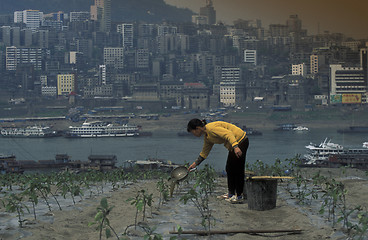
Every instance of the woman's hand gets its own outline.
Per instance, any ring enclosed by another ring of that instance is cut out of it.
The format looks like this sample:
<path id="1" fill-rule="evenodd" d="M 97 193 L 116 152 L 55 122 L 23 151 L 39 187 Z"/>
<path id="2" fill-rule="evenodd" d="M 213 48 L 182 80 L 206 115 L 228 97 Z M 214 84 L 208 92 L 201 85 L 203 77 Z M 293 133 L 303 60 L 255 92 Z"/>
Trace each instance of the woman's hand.
<path id="1" fill-rule="evenodd" d="M 190 171 L 192 169 L 196 167 L 196 163 L 194 162 L 188 167 L 188 171 Z"/>
<path id="2" fill-rule="evenodd" d="M 242 152 L 240 148 L 239 147 L 235 147 L 234 150 L 235 155 L 239 158 L 242 156 Z"/>

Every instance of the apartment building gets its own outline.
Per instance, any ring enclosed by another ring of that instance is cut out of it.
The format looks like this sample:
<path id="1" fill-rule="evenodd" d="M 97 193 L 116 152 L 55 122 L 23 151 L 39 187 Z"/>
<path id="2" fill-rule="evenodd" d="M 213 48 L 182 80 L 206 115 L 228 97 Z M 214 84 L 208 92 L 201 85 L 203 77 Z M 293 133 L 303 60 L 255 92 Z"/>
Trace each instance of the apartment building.
<path id="1" fill-rule="evenodd" d="M 340 103 L 344 104 L 353 103 L 367 103 L 366 95 L 367 91 L 367 85 L 363 69 L 362 67 L 345 67 L 340 64 L 330 64 L 330 103 Z"/>
<path id="2" fill-rule="evenodd" d="M 41 23 L 43 19 L 43 12 L 41 12 L 38 10 L 24 10 L 22 11 L 18 11 L 14 12 L 14 22 L 17 23 L 25 23 L 27 28 L 29 28 L 33 30 L 31 31 L 36 31 L 41 25 Z"/>
<path id="3" fill-rule="evenodd" d="M 125 52 L 123 47 L 107 47 L 109 48 L 104 48 L 104 64 L 107 65 L 113 66 L 115 68 L 119 69 L 123 69 L 124 67 L 124 52 Z"/>
<path id="4" fill-rule="evenodd" d="M 255 65 L 256 67 L 257 63 L 257 51 L 255 50 L 250 50 L 246 49 L 245 51 L 244 49 L 244 61 L 245 63 L 249 63 Z"/>
<path id="5" fill-rule="evenodd" d="M 27 64 L 31 64 L 33 65 L 35 70 L 42 70 L 43 54 L 43 52 L 41 48 L 18 48 L 14 46 L 10 47 L 6 47 L 6 70 L 12 71 L 16 70 L 18 65 Z"/>
<path id="6" fill-rule="evenodd" d="M 292 67 L 292 75 L 297 76 L 295 75 L 299 75 L 305 77 L 307 73 L 307 68 L 305 63 L 301 63 L 303 64 L 293 64 Z"/>
<path id="7" fill-rule="evenodd" d="M 90 19 L 90 12 L 82 11 L 78 12 L 70 12 L 69 18 L 70 22 L 82 22 Z"/>
<path id="8" fill-rule="evenodd" d="M 122 34 L 122 46 L 125 48 L 133 48 L 134 46 L 134 28 L 133 24 L 118 24 L 117 27 L 117 32 Z"/>
<path id="9" fill-rule="evenodd" d="M 57 77 L 57 95 L 60 96 L 66 96 L 70 94 L 71 92 L 75 92 L 76 90 L 76 84 L 75 75 L 73 74 L 58 74 Z"/>

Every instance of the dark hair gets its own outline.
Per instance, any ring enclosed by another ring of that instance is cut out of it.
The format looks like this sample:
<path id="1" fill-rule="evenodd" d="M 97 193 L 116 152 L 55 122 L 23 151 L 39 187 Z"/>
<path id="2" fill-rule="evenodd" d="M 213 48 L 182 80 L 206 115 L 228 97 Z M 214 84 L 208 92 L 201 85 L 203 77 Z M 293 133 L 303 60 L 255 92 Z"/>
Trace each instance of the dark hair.
<path id="1" fill-rule="evenodd" d="M 198 127 L 203 127 L 207 124 L 206 120 L 201 120 L 196 118 L 191 120 L 190 120 L 187 125 L 187 131 L 190 132 L 191 130 L 195 130 Z"/>

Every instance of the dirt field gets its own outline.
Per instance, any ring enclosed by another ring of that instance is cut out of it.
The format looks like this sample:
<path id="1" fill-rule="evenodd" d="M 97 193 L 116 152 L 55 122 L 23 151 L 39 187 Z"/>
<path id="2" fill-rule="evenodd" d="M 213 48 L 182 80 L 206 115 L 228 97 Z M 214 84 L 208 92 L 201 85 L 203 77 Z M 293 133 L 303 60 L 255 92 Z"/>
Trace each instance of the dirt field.
<path id="1" fill-rule="evenodd" d="M 47 209 L 40 220 L 34 221 L 31 216 L 26 217 L 30 220 L 25 222 L 25 227 L 21 229 L 16 226 L 16 218 L 2 209 L 0 238 L 4 240 L 19 239 L 37 240 L 42 239 L 62 240 L 67 239 L 76 240 L 99 239 L 99 235 L 93 226 L 89 227 L 88 223 L 93 221 L 100 200 L 103 196 L 107 197 L 108 204 L 114 207 L 109 215 L 110 224 L 120 236 L 124 233 L 128 226 L 134 224 L 136 209 L 127 201 L 130 197 L 134 197 L 138 191 L 144 189 L 149 193 L 153 194 L 154 206 L 151 210 L 147 210 L 146 224 L 151 227 L 157 227 L 155 233 L 162 235 L 164 240 L 176 235 L 168 233 L 179 225 L 184 231 L 203 230 L 201 223 L 201 216 L 195 206 L 189 202 L 185 204 L 179 200 L 192 184 L 191 182 L 183 183 L 175 190 L 172 198 L 162 206 L 158 207 L 159 192 L 156 188 L 156 180 L 138 182 L 115 191 L 109 191 L 98 197 L 89 198 L 86 196 L 74 206 L 69 200 L 63 200 L 63 211 L 55 210 L 48 213 Z M 249 234 L 242 233 L 232 234 L 215 234 L 211 239 L 227 239 L 231 240 L 252 239 L 256 240 L 265 239 L 290 240 L 298 239 L 302 240 L 321 239 L 349 239 L 339 223 L 332 227 L 332 222 L 318 212 L 321 199 L 314 201 L 310 204 L 298 205 L 296 199 L 289 194 L 290 189 L 295 188 L 289 180 L 279 181 L 276 207 L 271 210 L 261 211 L 249 210 L 247 201 L 242 204 L 231 204 L 223 200 L 219 200 L 215 197 L 226 192 L 226 178 L 219 177 L 217 190 L 210 198 L 210 207 L 216 220 L 213 230 L 293 230 L 298 229 L 302 230 L 300 234 L 275 233 Z M 364 171 L 349 169 L 345 173 L 338 169 L 305 169 L 305 176 L 313 176 L 316 172 L 321 170 L 324 176 L 331 177 L 344 183 L 347 190 L 347 202 L 349 207 L 360 205 L 366 209 L 368 193 L 367 176 Z M 130 235 L 129 239 L 143 239 L 144 232 L 139 228 L 129 227 L 128 231 Z M 209 239 L 207 236 L 185 235 L 185 239 Z M 142 214 L 138 214 L 138 220 L 142 222 Z M 13 218 L 13 220 L 5 222 L 8 218 Z M 311 182 L 309 188 L 313 188 Z"/>

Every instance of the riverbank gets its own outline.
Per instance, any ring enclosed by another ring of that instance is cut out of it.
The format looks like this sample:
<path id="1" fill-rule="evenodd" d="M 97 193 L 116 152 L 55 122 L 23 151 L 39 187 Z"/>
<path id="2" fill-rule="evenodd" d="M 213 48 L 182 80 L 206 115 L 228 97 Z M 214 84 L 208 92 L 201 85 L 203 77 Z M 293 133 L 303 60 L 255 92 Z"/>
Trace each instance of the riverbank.
<path id="1" fill-rule="evenodd" d="M 364 108 L 358 111 L 350 108 L 323 108 L 310 111 L 302 111 L 276 112 L 271 110 L 261 109 L 229 111 L 227 115 L 220 119 L 237 124 L 240 126 L 245 126 L 260 130 L 271 130 L 275 128 L 280 124 L 289 123 L 305 126 L 311 129 L 344 129 L 350 126 L 367 126 L 366 119 L 368 119 L 368 110 Z M 173 113 L 166 117 L 162 115 L 156 120 L 136 117 L 129 119 L 129 123 L 136 125 L 142 126 L 143 131 L 173 131 L 177 132 L 185 130 L 188 121 L 194 118 L 203 118 L 200 113 Z M 76 126 L 81 125 L 82 122 L 72 122 L 68 120 L 55 120 L 53 121 L 11 122 L 1 122 L 0 127 L 8 127 L 34 125 L 37 124 L 51 126 L 54 130 L 63 131 L 67 130 L 71 125 Z"/>
<path id="2" fill-rule="evenodd" d="M 121 187 L 117 190 L 105 187 L 105 193 L 97 197 L 89 198 L 87 193 L 75 206 L 69 199 L 60 198 L 63 210 L 59 211 L 55 205 L 50 213 L 46 208 L 43 215 L 36 220 L 32 220 L 32 215 L 28 214 L 23 228 L 16 227 L 17 221 L 15 216 L 5 226 L 4 221 L 10 219 L 12 214 L 1 212 L 0 238 L 4 240 L 17 239 L 37 240 L 44 239 L 62 240 L 66 239 L 75 240 L 84 240 L 99 239 L 99 234 L 94 225 L 88 226 L 93 220 L 102 197 L 106 197 L 109 205 L 114 207 L 108 216 L 111 225 L 120 237 L 124 233 L 128 226 L 134 224 L 136 209 L 128 199 L 136 196 L 138 191 L 145 190 L 147 194 L 152 194 L 153 204 L 152 209 L 147 209 L 146 220 L 142 221 L 142 213 L 138 213 L 138 221 L 151 228 L 156 228 L 155 233 L 162 235 L 164 240 L 174 236 L 168 232 L 179 226 L 185 231 L 202 230 L 201 222 L 201 215 L 191 202 L 184 204 L 180 199 L 188 190 L 194 182 L 183 183 L 174 191 L 174 195 L 164 204 L 159 207 L 159 193 L 156 189 L 158 180 L 144 180 Z M 226 192 L 226 178 L 218 177 L 216 191 L 210 198 L 210 208 L 216 221 L 212 229 L 225 231 L 236 230 L 293 230 L 298 229 L 302 230 L 300 234 L 277 233 L 257 234 L 250 235 L 243 233 L 214 235 L 211 239 L 238 240 L 242 239 L 259 240 L 265 239 L 288 240 L 311 240 L 330 239 L 339 240 L 347 239 L 347 234 L 339 223 L 332 227 L 332 222 L 318 212 L 321 198 L 310 204 L 297 204 L 297 199 L 288 194 L 294 187 L 290 180 L 279 181 L 276 207 L 270 210 L 262 211 L 249 210 L 247 200 L 242 204 L 231 204 L 223 200 L 219 200 L 215 197 Z M 303 174 L 307 179 L 311 179 L 319 170 L 323 176 L 333 178 L 344 183 L 347 193 L 347 207 L 352 208 L 359 205 L 366 209 L 368 205 L 366 201 L 368 194 L 367 176 L 364 171 L 353 169 L 347 169 L 343 171 L 339 169 L 304 169 Z M 140 228 L 129 227 L 129 231 L 131 235 L 129 239 L 143 239 L 144 231 Z M 185 239 L 210 239 L 206 236 L 185 235 Z M 316 188 L 311 181 L 307 184 L 309 189 Z M 40 201 L 38 205 L 44 205 Z"/>

